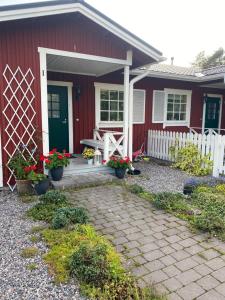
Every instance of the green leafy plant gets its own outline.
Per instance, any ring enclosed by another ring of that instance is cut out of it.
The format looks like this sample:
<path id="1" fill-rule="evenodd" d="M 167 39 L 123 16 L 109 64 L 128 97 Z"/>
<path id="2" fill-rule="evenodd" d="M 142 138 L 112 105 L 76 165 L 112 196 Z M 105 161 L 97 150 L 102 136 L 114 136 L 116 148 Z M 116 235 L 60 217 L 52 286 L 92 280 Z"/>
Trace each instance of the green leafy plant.
<path id="1" fill-rule="evenodd" d="M 41 203 L 46 204 L 66 204 L 68 202 L 66 197 L 65 194 L 60 191 L 56 190 L 49 190 L 51 191 L 47 191 L 45 194 L 41 195 L 39 199 Z"/>
<path id="2" fill-rule="evenodd" d="M 46 179 L 47 177 L 45 174 L 41 173 L 37 173 L 34 171 L 32 171 L 28 174 L 27 179 L 31 180 L 34 184 L 36 184 Z"/>
<path id="3" fill-rule="evenodd" d="M 55 229 L 57 229 L 65 227 L 71 224 L 75 224 L 77 223 L 82 224 L 86 224 L 88 221 L 88 216 L 87 212 L 84 208 L 80 207 L 72 208 L 65 207 L 65 208 L 58 209 L 54 215 L 52 222 L 52 227 Z"/>
<path id="4" fill-rule="evenodd" d="M 53 221 L 52 220 L 56 211 L 60 208 L 68 206 L 67 205 L 65 202 L 61 203 L 47 203 L 39 202 L 30 209 L 27 212 L 27 216 L 33 218 L 31 219 L 38 221 L 36 220 L 45 221 L 49 223 Z"/>
<path id="5" fill-rule="evenodd" d="M 31 258 L 37 255 L 38 253 L 38 249 L 35 247 L 26 247 L 28 248 L 24 248 L 21 252 L 21 256 L 24 258 Z"/>
<path id="6" fill-rule="evenodd" d="M 31 161 L 26 158 L 20 151 L 17 151 L 10 161 L 9 164 L 10 169 L 12 169 L 15 175 L 16 179 L 20 180 L 24 180 L 28 178 L 27 177 L 31 169 L 36 169 L 36 166 L 31 166 Z"/>
<path id="7" fill-rule="evenodd" d="M 33 271 L 37 269 L 38 269 L 38 268 L 37 264 L 33 263 L 31 263 L 27 265 L 26 268 L 28 270 Z"/>
<path id="8" fill-rule="evenodd" d="M 220 193 L 225 194 L 225 184 L 219 184 L 215 186 L 215 190 Z"/>
<path id="9" fill-rule="evenodd" d="M 185 146 L 185 147 L 178 149 L 177 144 L 175 144 L 175 146 L 170 147 L 170 151 L 171 155 L 175 161 L 173 165 L 174 167 L 182 170 L 192 175 L 199 176 L 210 174 L 212 170 L 212 162 L 210 159 L 210 155 L 202 155 L 199 151 L 197 146 L 190 143 Z"/>
<path id="10" fill-rule="evenodd" d="M 135 194 L 139 194 L 144 192 L 144 191 L 143 187 L 140 186 L 136 184 L 132 185 L 130 185 L 129 188 L 130 192 Z"/>
<path id="11" fill-rule="evenodd" d="M 128 157 L 122 158 L 123 157 L 112 156 L 108 162 L 107 163 L 108 166 L 115 169 L 118 168 L 126 169 L 130 168 L 131 164 L 130 159 Z"/>
<path id="12" fill-rule="evenodd" d="M 155 194 L 152 201 L 153 205 L 160 209 L 164 209 L 170 211 L 174 211 L 182 213 L 183 212 L 187 212 L 190 208 L 190 207 L 186 201 L 185 197 L 182 194 L 178 193 L 163 192 L 161 193 Z"/>
<path id="13" fill-rule="evenodd" d="M 82 155 L 84 159 L 93 159 L 95 151 L 94 149 L 85 147 L 84 151 L 83 151 Z"/>
<path id="14" fill-rule="evenodd" d="M 63 152 L 64 153 L 57 152 L 57 149 L 55 148 L 51 151 L 50 151 L 48 156 L 41 155 L 39 160 L 45 162 L 45 168 L 47 169 L 51 169 L 59 167 L 67 166 L 69 163 L 69 157 L 71 157 L 71 154 Z"/>

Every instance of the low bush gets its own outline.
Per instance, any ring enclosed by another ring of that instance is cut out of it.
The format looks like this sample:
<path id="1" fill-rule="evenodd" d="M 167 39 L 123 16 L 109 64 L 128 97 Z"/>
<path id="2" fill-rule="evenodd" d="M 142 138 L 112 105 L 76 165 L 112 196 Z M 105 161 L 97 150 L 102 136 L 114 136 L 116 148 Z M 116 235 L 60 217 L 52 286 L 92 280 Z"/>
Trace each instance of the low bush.
<path id="1" fill-rule="evenodd" d="M 219 184 L 215 186 L 215 190 L 220 193 L 225 194 L 225 184 Z"/>
<path id="2" fill-rule="evenodd" d="M 57 190 L 49 190 L 51 191 L 47 191 L 47 193 L 40 196 L 39 200 L 41 203 L 48 204 L 63 204 L 67 203 L 67 199 L 65 195 L 61 192 Z"/>
<path id="3" fill-rule="evenodd" d="M 65 207 L 65 208 L 58 209 L 55 213 L 53 218 L 52 221 L 52 227 L 55 229 L 57 229 L 65 227 L 71 224 L 75 224 L 77 223 L 82 224 L 86 224 L 88 221 L 88 216 L 87 212 L 84 208 L 80 207 L 72 208 Z"/>
<path id="4" fill-rule="evenodd" d="M 209 174 L 212 170 L 212 162 L 209 158 L 209 155 L 202 155 L 197 146 L 193 144 L 189 143 L 185 147 L 178 149 L 177 145 L 174 146 L 170 148 L 170 152 L 175 161 L 173 165 L 174 167 L 182 170 L 188 173 L 189 174 L 197 176 L 203 176 Z"/>
<path id="5" fill-rule="evenodd" d="M 143 187 L 140 186 L 136 184 L 132 185 L 130 185 L 129 188 L 130 192 L 135 194 L 139 194 L 144 192 L 144 191 Z"/>
<path id="6" fill-rule="evenodd" d="M 180 212 L 180 213 L 188 211 L 190 208 L 189 204 L 186 201 L 186 199 L 182 194 L 178 193 L 163 192 L 161 193 L 155 194 L 152 202 L 154 206 L 155 206 L 160 209 L 164 209 L 170 211 Z"/>

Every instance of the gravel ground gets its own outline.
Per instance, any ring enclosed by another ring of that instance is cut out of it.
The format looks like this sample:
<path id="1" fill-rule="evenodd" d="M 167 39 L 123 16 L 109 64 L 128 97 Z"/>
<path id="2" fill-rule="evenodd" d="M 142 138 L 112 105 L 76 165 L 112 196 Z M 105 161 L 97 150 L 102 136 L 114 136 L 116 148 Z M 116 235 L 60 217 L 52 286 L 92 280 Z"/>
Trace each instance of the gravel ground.
<path id="1" fill-rule="evenodd" d="M 51 300 L 55 299 L 59 300 L 70 299 L 83 299 L 79 294 L 79 292 L 77 284 L 73 282 L 67 285 L 54 285 L 52 281 L 53 279 L 48 273 L 46 265 L 43 262 L 41 256 L 47 250 L 44 244 L 41 242 L 36 243 L 35 245 L 39 250 L 37 257 L 25 259 L 21 257 L 20 253 L 23 248 L 35 246 L 34 245 L 29 239 L 31 235 L 30 231 L 33 226 L 39 225 L 42 223 L 33 222 L 24 216 L 25 211 L 33 204 L 25 204 L 18 200 L 18 197 L 14 194 L 2 191 L 0 193 L 0 277 L 0 299 L 3 300 L 27 300 L 46 299 Z M 31 271 L 26 268 L 32 263 L 37 264 L 37 269 Z"/>
<path id="2" fill-rule="evenodd" d="M 137 176 L 131 176 L 127 177 L 127 183 L 132 184 L 137 184 L 141 186 L 147 190 L 154 193 L 163 192 L 182 192 L 183 186 L 184 181 L 191 177 L 191 176 L 181 171 L 165 165 L 160 165 L 153 161 L 146 162 L 142 161 L 134 164 L 134 168 L 141 170 L 141 175 Z"/>

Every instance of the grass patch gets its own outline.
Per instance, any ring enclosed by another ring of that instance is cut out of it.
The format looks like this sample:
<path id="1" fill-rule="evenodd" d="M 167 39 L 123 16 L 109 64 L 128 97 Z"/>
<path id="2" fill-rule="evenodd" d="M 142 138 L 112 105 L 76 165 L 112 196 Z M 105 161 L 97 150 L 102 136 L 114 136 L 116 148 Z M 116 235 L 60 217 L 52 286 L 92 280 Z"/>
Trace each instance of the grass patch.
<path id="1" fill-rule="evenodd" d="M 46 226 L 44 225 L 37 225 L 39 226 L 34 226 L 32 227 L 30 232 L 31 234 L 38 233 L 39 233 L 45 229 L 46 229 Z"/>
<path id="2" fill-rule="evenodd" d="M 24 203 L 31 203 L 38 200 L 38 197 L 34 195 L 33 196 L 31 195 L 22 195 L 24 196 L 20 196 L 20 200 Z"/>
<path id="3" fill-rule="evenodd" d="M 36 243 L 40 241 L 41 240 L 41 236 L 39 235 L 33 235 L 31 236 L 30 237 L 30 241 L 34 243 Z"/>
<path id="4" fill-rule="evenodd" d="M 37 264 L 33 263 L 31 263 L 27 265 L 26 268 L 28 270 L 33 271 L 37 269 L 38 269 L 38 268 Z"/>
<path id="5" fill-rule="evenodd" d="M 39 252 L 37 248 L 35 247 L 26 247 L 28 248 L 24 248 L 21 252 L 21 257 L 26 258 L 30 258 L 35 257 L 38 253 Z"/>

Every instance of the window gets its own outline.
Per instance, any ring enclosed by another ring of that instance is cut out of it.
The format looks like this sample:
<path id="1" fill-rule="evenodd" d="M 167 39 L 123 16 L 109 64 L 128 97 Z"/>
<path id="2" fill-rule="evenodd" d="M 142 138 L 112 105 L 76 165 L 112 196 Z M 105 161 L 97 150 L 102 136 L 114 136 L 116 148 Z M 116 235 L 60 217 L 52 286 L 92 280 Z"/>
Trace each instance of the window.
<path id="1" fill-rule="evenodd" d="M 48 117 L 51 118 L 60 118 L 60 103 L 59 94 L 48 94 Z"/>
<path id="2" fill-rule="evenodd" d="M 112 90 L 100 89 L 100 122 L 119 121 L 123 121 L 124 95 L 123 91 L 116 90 Z"/>
<path id="3" fill-rule="evenodd" d="M 174 90 L 166 89 L 163 91 L 159 91 L 155 90 L 153 93 L 153 110 L 152 123 L 163 123 L 164 127 L 169 126 L 189 126 L 190 120 L 190 115 L 191 95 L 191 91 L 185 90 Z"/>
<path id="4" fill-rule="evenodd" d="M 124 119 L 124 96 L 123 85 L 119 85 L 102 83 L 95 83 L 95 92 L 96 114 L 96 127 L 122 127 Z M 143 124 L 145 121 L 145 90 L 134 90 L 133 121 L 136 124 Z"/>

